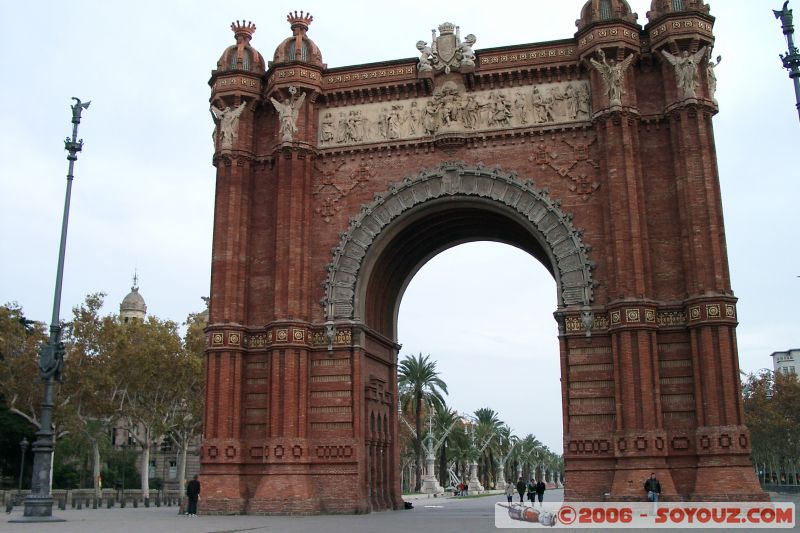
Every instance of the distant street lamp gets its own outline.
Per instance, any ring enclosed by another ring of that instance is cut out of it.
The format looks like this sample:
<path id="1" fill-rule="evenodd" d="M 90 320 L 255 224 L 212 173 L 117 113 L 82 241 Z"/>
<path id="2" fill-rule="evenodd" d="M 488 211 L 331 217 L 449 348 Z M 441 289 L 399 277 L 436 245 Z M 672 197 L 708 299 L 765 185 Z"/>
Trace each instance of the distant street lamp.
<path id="1" fill-rule="evenodd" d="M 18 502 L 21 503 L 22 480 L 24 475 L 24 468 L 25 456 L 27 449 L 29 445 L 29 441 L 24 437 L 22 441 L 19 444 L 21 452 L 20 467 L 19 483 L 18 488 Z"/>
<path id="2" fill-rule="evenodd" d="M 54 402 L 54 382 L 62 377 L 64 347 L 61 338 L 60 309 L 65 252 L 74 164 L 83 145 L 83 141 L 77 138 L 78 127 L 80 123 L 82 111 L 88 108 L 90 104 L 73 97 L 75 104 L 71 106 L 73 131 L 72 136 L 65 139 L 65 148 L 68 152 L 68 166 L 67 183 L 58 260 L 49 342 L 39 350 L 39 365 L 41 378 L 44 383 L 44 396 L 41 409 L 40 428 L 36 435 L 37 439 L 32 446 L 34 457 L 31 490 L 24 503 L 24 517 L 11 522 L 51 522 L 64 520 L 52 516 L 53 497 L 51 491 L 52 479 L 51 475 L 54 447 L 52 417 Z"/>
<path id="3" fill-rule="evenodd" d="M 796 99 L 796 106 L 800 115 L 800 52 L 794 44 L 793 38 L 794 32 L 793 19 L 792 10 L 788 8 L 789 0 L 786 0 L 781 11 L 773 10 L 775 17 L 781 20 L 783 32 L 786 38 L 788 46 L 788 53 L 780 56 L 784 66 L 789 72 L 790 77 L 793 81 Z"/>

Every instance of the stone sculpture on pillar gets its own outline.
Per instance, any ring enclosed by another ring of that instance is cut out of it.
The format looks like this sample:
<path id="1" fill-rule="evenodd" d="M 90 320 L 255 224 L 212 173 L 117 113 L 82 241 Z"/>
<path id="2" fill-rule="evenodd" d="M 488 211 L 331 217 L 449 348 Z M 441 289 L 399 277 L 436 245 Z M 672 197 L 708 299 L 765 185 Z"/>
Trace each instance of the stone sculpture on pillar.
<path id="1" fill-rule="evenodd" d="M 417 42 L 416 47 L 420 52 L 420 57 L 418 63 L 418 70 L 421 72 L 428 72 L 432 71 L 432 66 L 430 60 L 432 53 L 431 49 L 427 42 L 421 40 Z"/>
<path id="2" fill-rule="evenodd" d="M 706 54 L 706 48 L 705 46 L 693 54 L 685 50 L 678 56 L 673 55 L 666 50 L 662 50 L 662 54 L 674 68 L 678 91 L 681 99 L 696 98 L 696 89 L 699 82 L 699 76 L 698 67 L 703 58 Z"/>
<path id="3" fill-rule="evenodd" d="M 302 93 L 299 98 L 295 97 L 297 90 L 294 86 L 289 87 L 290 98 L 282 102 L 278 101 L 272 96 L 270 100 L 277 111 L 279 115 L 281 140 L 285 142 L 293 140 L 294 133 L 298 132 L 297 124 L 297 120 L 300 108 L 305 98 L 305 93 Z"/>
<path id="4" fill-rule="evenodd" d="M 621 96 L 625 93 L 624 86 L 624 80 L 625 72 L 632 62 L 635 56 L 630 55 L 618 64 L 614 59 L 607 60 L 604 52 L 601 48 L 598 52 L 598 56 L 602 62 L 599 62 L 590 57 L 590 62 L 601 75 L 609 100 L 609 106 L 621 106 Z"/>
<path id="5" fill-rule="evenodd" d="M 222 109 L 217 107 L 212 104 L 210 110 L 216 124 L 214 135 L 215 145 L 218 140 L 220 149 L 228 149 L 232 147 L 238 135 L 238 129 L 239 119 L 248 102 L 242 102 L 238 107 L 232 108 L 228 106 Z"/>
<path id="6" fill-rule="evenodd" d="M 717 87 L 717 80 L 714 68 L 721 63 L 722 57 L 721 55 L 718 55 L 716 59 L 716 63 L 711 60 L 712 52 L 709 48 L 708 54 L 707 69 L 707 75 L 709 92 L 709 96 L 716 104 L 717 102 L 715 95 Z"/>

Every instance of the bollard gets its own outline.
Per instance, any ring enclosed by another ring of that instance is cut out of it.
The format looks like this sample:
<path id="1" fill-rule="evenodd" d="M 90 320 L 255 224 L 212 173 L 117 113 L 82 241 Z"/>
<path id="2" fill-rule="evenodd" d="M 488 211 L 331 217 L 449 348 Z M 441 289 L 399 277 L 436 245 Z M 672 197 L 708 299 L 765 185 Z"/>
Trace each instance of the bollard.
<path id="1" fill-rule="evenodd" d="M 92 509 L 97 509 L 98 507 L 97 497 L 95 496 L 92 500 Z"/>
<path id="2" fill-rule="evenodd" d="M 71 499 L 71 508 L 74 509 L 76 508 L 77 504 L 76 499 L 73 494 L 73 496 Z"/>
<path id="3" fill-rule="evenodd" d="M 125 508 L 126 506 L 126 497 L 123 495 L 120 502 L 120 508 Z"/>
<path id="4" fill-rule="evenodd" d="M 78 510 L 82 510 L 83 504 L 83 499 L 81 498 L 79 498 L 77 502 L 77 508 Z"/>
<path id="5" fill-rule="evenodd" d="M 114 507 L 114 499 L 111 497 L 109 497 L 107 501 L 107 508 L 110 509 Z"/>
<path id="6" fill-rule="evenodd" d="M 63 511 L 66 510 L 66 502 L 64 498 L 59 498 L 58 503 L 58 508 Z"/>
<path id="7" fill-rule="evenodd" d="M 155 503 L 156 507 L 160 508 L 161 504 L 161 496 L 159 493 L 156 497 L 156 499 Z"/>
<path id="8" fill-rule="evenodd" d="M 145 508 L 149 508 L 150 506 L 150 502 L 149 497 L 145 497 L 144 500 L 144 506 Z"/>
<path id="9" fill-rule="evenodd" d="M 134 497 L 132 503 L 134 508 L 138 508 L 138 498 L 136 497 Z"/>

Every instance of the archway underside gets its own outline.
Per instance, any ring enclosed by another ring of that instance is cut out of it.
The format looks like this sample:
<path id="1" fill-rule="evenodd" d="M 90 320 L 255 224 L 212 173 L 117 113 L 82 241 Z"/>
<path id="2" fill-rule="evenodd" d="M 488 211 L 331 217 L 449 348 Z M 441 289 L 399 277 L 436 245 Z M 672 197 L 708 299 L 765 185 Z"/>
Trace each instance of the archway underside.
<path id="1" fill-rule="evenodd" d="M 445 249 L 470 241 L 495 241 L 515 246 L 529 253 L 537 259 L 553 274 L 550 258 L 537 240 L 518 222 L 492 209 L 490 205 L 469 205 L 482 202 L 459 202 L 449 201 L 430 206 L 415 220 L 407 224 L 380 253 L 378 258 L 370 268 L 371 274 L 364 292 L 364 324 L 391 339 L 396 339 L 396 327 L 399 304 L 403 293 L 413 275 L 431 258 Z M 487 276 L 502 275 L 502 272 L 486 272 Z"/>

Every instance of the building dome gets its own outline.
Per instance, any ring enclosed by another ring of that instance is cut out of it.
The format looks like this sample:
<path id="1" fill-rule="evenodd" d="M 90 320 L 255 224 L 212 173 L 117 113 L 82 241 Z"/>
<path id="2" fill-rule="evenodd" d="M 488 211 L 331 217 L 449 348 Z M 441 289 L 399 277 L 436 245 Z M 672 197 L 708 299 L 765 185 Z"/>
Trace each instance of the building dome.
<path id="1" fill-rule="evenodd" d="M 256 27 L 252 22 L 237 21 L 231 24 L 231 28 L 235 35 L 236 44 L 228 47 L 224 52 L 217 63 L 217 71 L 221 71 L 242 70 L 262 74 L 265 70 L 265 62 L 261 54 L 249 44 Z"/>
<path id="2" fill-rule="evenodd" d="M 623 21 L 633 23 L 637 22 L 638 15 L 632 12 L 627 0 L 588 0 L 582 9 L 580 19 L 576 21 L 576 26 L 580 30 L 590 24 L 598 22 L 615 21 Z"/>
<path id="3" fill-rule="evenodd" d="M 709 14 L 709 6 L 702 0 L 652 0 L 650 10 L 647 14 L 648 20 L 651 22 L 662 16 L 670 13 L 685 12 L 699 12 Z"/>
<path id="4" fill-rule="evenodd" d="M 320 50 L 314 42 L 306 35 L 310 24 L 313 20 L 313 16 L 309 13 L 299 12 L 296 11 L 287 15 L 287 19 L 291 26 L 293 36 L 286 39 L 278 46 L 274 54 L 273 63 L 277 64 L 297 61 L 307 63 L 318 66 L 324 67 Z"/>
<path id="5" fill-rule="evenodd" d="M 147 307 L 144 299 L 138 291 L 137 281 L 137 277 L 134 275 L 134 283 L 129 294 L 125 296 L 120 305 L 120 317 L 123 322 L 127 322 L 133 319 L 143 321 L 146 315 Z"/>

